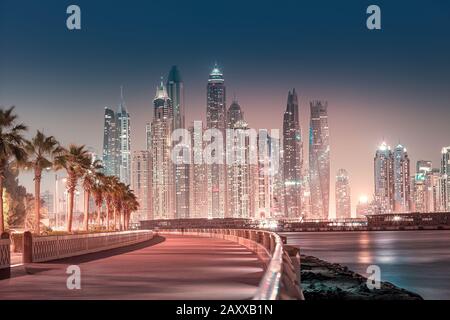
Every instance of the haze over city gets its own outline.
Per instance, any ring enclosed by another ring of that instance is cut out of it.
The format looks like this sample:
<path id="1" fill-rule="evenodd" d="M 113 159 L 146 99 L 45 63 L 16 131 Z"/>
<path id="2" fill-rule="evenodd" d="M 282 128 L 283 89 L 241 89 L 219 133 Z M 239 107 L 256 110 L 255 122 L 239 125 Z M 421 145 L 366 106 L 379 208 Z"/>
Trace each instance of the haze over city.
<path id="1" fill-rule="evenodd" d="M 152 120 L 152 107 L 155 90 L 161 76 L 166 77 L 171 66 L 177 64 L 184 80 L 186 99 L 186 124 L 196 119 L 205 121 L 207 77 L 216 60 L 222 68 L 227 88 L 227 108 L 235 94 L 250 126 L 256 128 L 281 129 L 288 91 L 295 88 L 299 96 L 302 139 L 307 142 L 309 126 L 309 101 L 315 99 L 328 100 L 331 153 L 331 182 L 330 213 L 334 215 L 334 176 L 339 168 L 345 168 L 350 175 L 353 209 L 360 195 L 373 195 L 373 159 L 377 146 L 384 140 L 393 147 L 400 142 L 407 147 L 412 166 L 417 160 L 432 160 L 437 168 L 441 148 L 449 145 L 450 127 L 447 120 L 450 115 L 449 64 L 450 45 L 447 40 L 450 32 L 446 26 L 449 16 L 449 4 L 443 1 L 435 1 L 426 8 L 416 1 L 390 3 L 383 1 L 383 30 L 377 33 L 366 32 L 364 9 L 368 5 L 350 0 L 344 4 L 298 4 L 294 1 L 286 1 L 275 6 L 270 2 L 262 2 L 257 6 L 229 1 L 221 10 L 211 9 L 204 1 L 175 5 L 156 2 L 138 2 L 131 6 L 121 1 L 115 3 L 78 1 L 83 11 L 83 29 L 75 33 L 68 32 L 64 25 L 66 1 L 46 8 L 37 3 L 1 0 L 0 9 L 17 15 L 0 15 L 1 54 L 0 59 L 0 99 L 3 106 L 15 105 L 22 121 L 30 125 L 30 134 L 36 129 L 44 129 L 45 133 L 54 135 L 63 143 L 75 142 L 85 144 L 101 155 L 103 139 L 103 111 L 106 106 L 117 109 L 120 99 L 120 86 L 124 85 L 124 96 L 131 118 L 132 150 L 145 149 L 145 124 Z M 54 178 L 52 174 L 44 178 L 43 189 L 52 190 Z M 21 182 L 32 191 L 32 177 L 22 174 Z M 175 12 L 178 19 L 168 19 L 164 12 Z M 419 23 L 411 24 L 410 16 L 421 16 Z M 305 161 L 307 161 L 308 144 L 304 143 Z M 21 14 L 21 21 L 12 17 Z"/>

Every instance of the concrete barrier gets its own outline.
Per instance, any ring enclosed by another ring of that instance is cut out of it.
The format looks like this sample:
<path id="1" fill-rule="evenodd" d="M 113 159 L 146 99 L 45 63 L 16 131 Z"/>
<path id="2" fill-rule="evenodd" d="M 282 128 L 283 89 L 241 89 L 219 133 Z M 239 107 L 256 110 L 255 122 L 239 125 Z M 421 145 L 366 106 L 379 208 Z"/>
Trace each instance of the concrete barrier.
<path id="1" fill-rule="evenodd" d="M 4 233 L 0 235 L 0 279 L 3 279 L 9 277 L 10 273 L 10 258 L 11 260 L 10 253 L 10 240 L 9 235 L 8 233 Z"/>
<path id="2" fill-rule="evenodd" d="M 158 230 L 158 234 L 172 234 L 189 235 L 218 238 L 232 241 L 241 244 L 256 254 L 263 263 L 265 268 L 265 272 L 253 300 L 287 300 L 291 299 L 300 300 L 304 300 L 300 282 L 300 254 L 297 248 L 290 247 L 283 244 L 283 238 L 273 232 L 248 229 L 219 229 L 180 229 Z"/>
<path id="3" fill-rule="evenodd" d="M 150 240 L 154 237 L 153 231 L 129 231 L 119 232 L 97 233 L 73 235 L 49 236 L 37 236 L 33 235 L 29 232 L 24 232 L 23 243 L 23 263 L 43 262 L 92 253 L 130 245 Z"/>

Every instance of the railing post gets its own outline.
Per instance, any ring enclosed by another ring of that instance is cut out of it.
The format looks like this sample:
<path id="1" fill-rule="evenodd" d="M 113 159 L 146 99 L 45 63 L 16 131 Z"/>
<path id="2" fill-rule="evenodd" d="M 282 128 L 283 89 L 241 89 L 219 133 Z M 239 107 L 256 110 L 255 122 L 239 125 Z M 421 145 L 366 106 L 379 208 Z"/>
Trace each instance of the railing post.
<path id="1" fill-rule="evenodd" d="M 10 267 L 11 263 L 10 250 L 10 237 L 9 233 L 5 232 L 1 234 L 0 239 L 2 240 L 6 240 L 7 242 L 6 244 L 1 246 L 0 249 L 0 279 L 10 278 Z"/>
<path id="2" fill-rule="evenodd" d="M 30 231 L 26 231 L 23 235 L 23 263 L 32 263 L 33 261 L 33 250 L 32 239 L 32 235 Z"/>

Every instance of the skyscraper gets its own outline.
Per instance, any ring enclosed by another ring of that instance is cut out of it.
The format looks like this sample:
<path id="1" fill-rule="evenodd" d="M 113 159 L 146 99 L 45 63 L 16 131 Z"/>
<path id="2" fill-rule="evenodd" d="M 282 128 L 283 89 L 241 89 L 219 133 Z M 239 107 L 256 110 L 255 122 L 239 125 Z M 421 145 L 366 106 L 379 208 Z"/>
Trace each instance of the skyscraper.
<path id="1" fill-rule="evenodd" d="M 189 128 L 192 142 L 191 156 L 190 175 L 190 218 L 208 218 L 208 200 L 207 167 L 202 159 L 203 155 L 204 144 L 203 137 L 204 129 L 202 121 L 194 121 L 193 126 Z"/>
<path id="2" fill-rule="evenodd" d="M 379 146 L 374 159 L 374 183 L 376 213 L 392 213 L 394 206 L 394 185 L 393 154 L 389 146 L 384 142 Z"/>
<path id="3" fill-rule="evenodd" d="M 139 204 L 139 209 L 135 212 L 131 218 L 133 222 L 138 222 L 142 220 L 148 220 L 152 219 L 152 199 L 151 188 L 152 184 L 151 179 L 151 159 L 149 151 L 145 150 L 146 151 L 134 151 L 132 155 L 131 184 L 132 189 L 137 197 Z"/>
<path id="4" fill-rule="evenodd" d="M 157 88 L 154 103 L 154 114 L 150 129 L 151 135 L 152 186 L 153 214 L 153 219 L 171 219 L 175 218 L 175 196 L 173 164 L 171 157 L 172 146 L 171 139 L 173 124 L 173 111 L 171 99 L 168 96 L 166 90 L 162 81 Z"/>
<path id="5" fill-rule="evenodd" d="M 190 191 L 189 184 L 189 164 L 183 163 L 181 151 L 178 157 L 178 161 L 174 163 L 175 203 L 175 213 L 177 218 L 189 218 L 190 201 L 189 192 Z M 184 85 L 179 71 L 177 66 L 173 66 L 170 71 L 167 82 L 167 87 L 168 97 L 171 99 L 173 111 L 173 130 L 185 128 L 185 120 Z"/>
<path id="6" fill-rule="evenodd" d="M 239 218 L 249 218 L 253 215 L 252 202 L 250 198 L 252 185 L 250 171 L 250 138 L 247 133 L 248 129 L 248 124 L 243 120 L 238 120 L 233 124 L 232 122 L 229 132 L 233 132 L 231 143 L 227 143 L 227 155 L 233 154 L 231 158 L 232 160 L 227 162 L 227 173 L 228 217 Z"/>
<path id="7" fill-rule="evenodd" d="M 443 147 L 441 154 L 441 166 L 440 170 L 441 174 L 441 207 L 443 211 L 450 212 L 450 147 Z"/>
<path id="8" fill-rule="evenodd" d="M 327 219 L 329 214 L 329 200 L 330 178 L 330 156 L 329 133 L 327 108 L 329 104 L 325 101 L 312 101 L 310 105 L 311 114 L 310 125 L 309 156 L 310 189 L 311 203 L 311 214 L 313 218 Z"/>
<path id="9" fill-rule="evenodd" d="M 287 101 L 287 107 L 283 119 L 283 165 L 285 213 L 286 217 L 293 218 L 299 217 L 301 212 L 302 184 L 302 177 L 301 177 L 303 158 L 303 144 L 301 136 L 301 130 L 299 120 L 299 110 L 297 94 L 294 88 L 291 94 L 289 90 Z"/>
<path id="10" fill-rule="evenodd" d="M 410 162 L 406 148 L 400 144 L 395 147 L 393 154 L 393 163 L 394 185 L 394 212 L 404 213 L 409 212 L 410 208 L 411 195 L 410 188 Z"/>
<path id="11" fill-rule="evenodd" d="M 345 169 L 339 169 L 336 176 L 335 189 L 336 213 L 336 218 L 339 219 L 351 218 L 351 202 L 350 185 L 348 173 Z"/>
<path id="12" fill-rule="evenodd" d="M 126 184 L 130 184 L 131 166 L 131 150 L 130 117 L 127 111 L 123 95 L 123 87 L 121 87 L 121 101 L 119 105 L 119 109 L 117 113 L 118 136 L 119 142 L 119 165 L 120 181 Z"/>
<path id="13" fill-rule="evenodd" d="M 216 63 L 209 76 L 207 87 L 207 108 L 206 112 L 207 122 L 207 130 L 215 129 L 222 133 L 222 139 L 225 137 L 226 121 L 226 91 L 223 74 Z M 222 160 L 222 163 L 213 163 L 207 165 L 208 206 L 208 218 L 221 218 L 225 217 L 227 210 L 226 206 L 227 202 L 226 171 L 226 166 L 224 162 L 224 154 L 215 155 Z M 224 145 L 222 141 L 217 142 Z"/>
<path id="14" fill-rule="evenodd" d="M 104 126 L 103 149 L 102 159 L 103 165 L 103 171 L 105 175 L 111 176 L 115 176 L 119 177 L 120 173 L 120 163 L 120 157 L 118 126 L 116 115 L 112 109 L 105 107 L 104 120 Z"/>

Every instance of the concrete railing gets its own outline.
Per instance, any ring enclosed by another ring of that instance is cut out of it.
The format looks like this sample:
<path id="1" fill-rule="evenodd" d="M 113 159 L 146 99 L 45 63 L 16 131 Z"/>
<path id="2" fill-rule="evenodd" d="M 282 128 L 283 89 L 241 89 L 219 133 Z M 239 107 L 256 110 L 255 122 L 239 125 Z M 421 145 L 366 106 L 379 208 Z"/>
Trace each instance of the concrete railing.
<path id="1" fill-rule="evenodd" d="M 42 262 L 86 254 L 130 245 L 146 241 L 152 239 L 155 234 L 151 231 L 143 231 L 129 231 L 87 234 L 52 236 L 34 236 L 29 232 L 24 232 L 24 242 L 23 259 L 24 263 L 38 262 Z"/>
<path id="2" fill-rule="evenodd" d="M 0 279 L 4 278 L 9 276 L 10 272 L 10 240 L 9 235 L 8 233 L 4 233 L 0 235 Z"/>
<path id="3" fill-rule="evenodd" d="M 285 246 L 281 237 L 277 234 L 273 232 L 247 229 L 172 229 L 168 230 L 158 230 L 158 234 L 172 234 L 191 235 L 224 239 L 239 243 L 258 255 L 259 259 L 263 262 L 265 268 L 265 272 L 256 293 L 253 298 L 256 300 L 265 300 L 292 299 L 303 300 L 304 298 L 300 284 L 300 259 L 299 250 L 296 248 Z"/>

